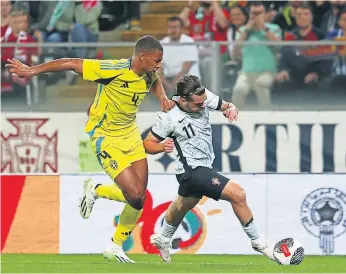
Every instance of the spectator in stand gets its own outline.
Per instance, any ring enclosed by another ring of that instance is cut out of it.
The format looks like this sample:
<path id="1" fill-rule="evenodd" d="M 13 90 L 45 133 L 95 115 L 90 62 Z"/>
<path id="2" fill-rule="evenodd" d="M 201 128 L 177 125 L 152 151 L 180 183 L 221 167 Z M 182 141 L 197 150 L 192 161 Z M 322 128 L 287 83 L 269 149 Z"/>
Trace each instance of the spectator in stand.
<path id="1" fill-rule="evenodd" d="M 102 10 L 102 3 L 100 0 L 84 1 L 86 0 L 76 2 L 75 13 L 75 23 L 71 31 L 71 38 L 72 42 L 83 43 L 94 42 L 98 42 L 99 32 L 99 22 L 98 20 Z M 75 49 L 77 58 L 87 58 L 92 56 L 87 56 L 89 52 L 87 48 L 80 48 Z"/>
<path id="2" fill-rule="evenodd" d="M 47 5 L 55 2 L 49 1 L 16 1 L 14 5 L 14 9 L 17 10 L 21 10 L 28 14 L 28 19 L 26 20 L 25 18 L 26 25 L 23 29 L 26 33 L 33 37 L 34 37 L 37 42 L 44 42 L 44 36 L 43 36 L 41 31 L 34 26 L 36 21 L 41 19 L 45 14 L 46 16 L 46 26 L 50 17 L 49 12 L 48 8 L 47 10 Z M 50 9 L 52 10 L 55 7 L 53 6 L 54 7 Z"/>
<path id="3" fill-rule="evenodd" d="M 302 55 L 299 50 L 295 48 L 285 46 L 282 50 L 281 54 L 280 71 L 276 76 L 277 82 L 286 84 L 281 88 L 286 88 L 299 87 L 303 85 L 313 85 L 324 78 L 329 76 L 331 69 L 331 62 L 327 60 L 319 60 L 317 61 L 310 57 Z M 285 40 L 288 41 L 315 41 L 324 39 L 323 33 L 312 25 L 313 20 L 312 7 L 307 3 L 301 3 L 296 10 L 296 19 L 298 27 L 295 31 L 286 35 Z"/>
<path id="4" fill-rule="evenodd" d="M 98 41 L 99 29 L 99 24 L 98 19 L 102 10 L 102 1 L 94 0 L 92 1 L 59 1 L 55 8 L 51 19 L 48 26 L 48 31 L 56 33 L 56 40 L 60 40 L 60 42 L 66 42 L 68 39 L 69 32 L 71 32 L 71 41 L 79 43 L 96 42 Z M 75 49 L 75 55 L 79 58 L 86 58 L 88 55 L 88 49 L 80 47 Z"/>
<path id="5" fill-rule="evenodd" d="M 287 1 L 264 1 L 263 4 L 265 5 L 268 12 L 266 14 L 266 22 L 267 22 L 271 23 L 275 17 L 281 10 L 285 5 Z M 235 0 L 231 0 L 229 1 L 220 1 L 223 2 L 227 2 L 226 5 L 230 8 L 235 5 L 237 5 L 243 7 L 248 13 L 250 4 L 252 0 L 251 1 Z"/>
<path id="6" fill-rule="evenodd" d="M 62 40 L 56 38 L 56 34 L 50 33 L 47 32 L 47 28 L 51 17 L 52 17 L 54 9 L 57 3 L 57 1 L 39 1 L 37 20 L 34 21 L 30 24 L 29 29 L 29 33 L 36 37 L 38 41 L 42 40 L 45 42 L 59 42 Z"/>
<path id="7" fill-rule="evenodd" d="M 189 0 L 187 6 L 182 11 L 179 16 L 183 21 L 185 26 L 189 28 L 189 36 L 193 38 L 196 41 L 227 41 L 227 32 L 229 25 L 230 16 L 227 9 L 223 9 L 217 1 L 202 1 L 196 10 L 193 0 Z M 199 52 L 201 59 L 201 64 L 202 80 L 205 86 L 210 88 L 211 78 L 211 74 L 210 70 L 211 64 L 211 47 L 199 47 Z M 224 61 L 228 60 L 227 46 L 220 46 L 221 56 L 222 60 Z"/>
<path id="8" fill-rule="evenodd" d="M 162 41 L 164 49 L 164 56 L 162 66 L 160 70 L 160 74 L 162 82 L 165 88 L 166 92 L 175 92 L 176 83 L 184 74 L 188 73 L 200 77 L 199 65 L 198 56 L 198 51 L 197 47 L 194 43 L 194 41 L 191 37 L 187 35 L 182 33 L 183 28 L 184 24 L 180 17 L 172 17 L 168 19 L 168 35 Z M 190 45 L 179 45 L 179 43 L 193 43 Z M 165 45 L 165 43 L 176 44 L 171 46 Z"/>
<path id="9" fill-rule="evenodd" d="M 273 23 L 278 25 L 281 29 L 283 32 L 290 31 L 291 31 L 297 28 L 297 26 L 295 16 L 296 12 L 296 8 L 300 5 L 301 1 L 297 1 L 291 0 L 286 5 L 280 13 L 274 18 Z"/>
<path id="10" fill-rule="evenodd" d="M 128 27 L 126 27 L 130 30 L 141 30 L 140 23 L 140 1 L 126 1 L 125 4 L 128 22 Z"/>
<path id="11" fill-rule="evenodd" d="M 67 1 L 57 1 L 51 17 L 47 26 L 44 37 L 46 42 L 50 42 L 54 43 L 61 42 L 67 42 L 69 38 L 69 33 L 73 26 L 74 20 L 74 16 L 75 2 Z"/>
<path id="12" fill-rule="evenodd" d="M 3 42 L 8 43 L 17 43 L 18 46 L 10 48 L 11 47 L 6 48 L 2 48 L 2 53 L 1 55 L 2 61 L 7 61 L 7 59 L 15 58 L 26 64 L 30 66 L 32 65 L 32 57 L 39 55 L 39 48 L 24 47 L 19 44 L 34 43 L 37 41 L 33 37 L 26 32 L 28 24 L 28 15 L 25 11 L 21 10 L 15 10 L 11 12 L 8 31 L 8 35 L 4 37 Z"/>
<path id="13" fill-rule="evenodd" d="M 1 42 L 2 42 L 8 28 L 9 27 L 10 15 L 12 9 L 12 5 L 11 1 L 7 0 L 2 0 L 1 3 Z"/>
<path id="14" fill-rule="evenodd" d="M 280 1 L 266 1 L 263 3 L 266 7 L 266 11 L 267 9 L 266 16 L 266 22 L 271 23 L 272 23 L 274 19 L 281 10 L 285 4 L 284 2 Z"/>
<path id="15" fill-rule="evenodd" d="M 184 21 L 185 27 L 189 28 L 189 36 L 193 38 L 196 41 L 214 40 L 215 41 L 226 41 L 227 37 L 227 29 L 229 25 L 229 12 L 225 9 L 221 8 L 218 2 L 214 1 L 202 1 L 197 9 L 194 8 L 194 2 L 191 0 L 189 0 L 187 5 L 178 16 Z"/>
<path id="16" fill-rule="evenodd" d="M 28 15 L 25 11 L 21 10 L 15 10 L 10 13 L 9 27 L 2 41 L 2 42 L 7 43 L 14 43 L 18 44 L 14 47 L 1 48 L 1 57 L 2 63 L 6 63 L 8 59 L 15 58 L 26 64 L 31 67 L 32 61 L 35 56 L 39 55 L 39 49 L 30 47 L 26 47 L 22 44 L 33 43 L 37 42 L 33 37 L 26 33 L 25 29 L 27 28 L 28 22 Z M 24 87 L 28 83 L 28 79 L 16 77 L 15 75 L 11 75 L 6 69 L 2 74 L 2 85 L 1 92 L 10 91 L 14 89 L 18 91 L 23 91 Z"/>
<path id="17" fill-rule="evenodd" d="M 346 45 L 344 46 L 338 46 L 338 50 L 339 56 L 337 56 L 334 62 L 334 67 L 333 72 L 334 72 L 329 82 L 329 86 L 334 89 L 341 90 L 345 91 L 346 81 Z M 338 23 L 339 28 L 335 29 L 328 34 L 327 39 L 330 39 L 340 41 L 346 41 L 346 8 L 339 13 Z"/>
<path id="18" fill-rule="evenodd" d="M 233 90 L 233 102 L 239 106 L 243 105 L 246 98 L 250 91 L 255 91 L 259 105 L 265 107 L 270 104 L 270 99 L 271 87 L 274 81 L 277 66 L 276 59 L 277 50 L 276 48 L 264 45 L 254 45 L 241 46 L 236 43 L 233 50 L 233 56 L 242 59 L 242 67 Z M 240 28 L 240 34 L 237 35 L 237 41 L 241 42 L 246 41 L 256 42 L 257 41 L 281 41 L 281 31 L 278 25 L 265 22 L 266 18 L 266 8 L 264 4 L 256 1 L 250 3 L 250 11 L 249 20 L 246 26 Z"/>
<path id="19" fill-rule="evenodd" d="M 7 0 L 2 0 L 1 3 L 1 43 L 5 42 L 11 32 L 11 28 L 9 27 L 10 19 L 10 14 L 12 9 L 12 5 L 11 1 Z M 7 62 L 6 55 L 4 57 L 4 54 L 7 50 L 7 48 L 1 48 L 1 92 L 5 92 L 13 90 L 12 89 L 12 82 L 10 79 L 10 75 L 8 71 L 5 66 L 6 62 Z"/>
<path id="20" fill-rule="evenodd" d="M 330 7 L 329 11 L 326 12 L 323 17 L 321 23 L 321 30 L 324 36 L 325 35 L 326 36 L 328 32 L 330 32 L 336 28 L 337 28 L 337 20 L 339 12 L 346 6 L 346 1 L 344 0 L 340 1 L 330 1 L 331 6 Z"/>
<path id="21" fill-rule="evenodd" d="M 249 1 L 245 0 L 228 0 L 230 1 L 225 1 L 223 2 L 227 2 L 228 7 L 231 8 L 236 5 L 239 6 L 243 7 L 245 9 L 247 8 L 248 4 Z"/>
<path id="22" fill-rule="evenodd" d="M 318 28 L 321 29 L 321 24 L 323 16 L 328 12 L 331 6 L 330 1 L 312 1 L 308 3 L 311 5 L 313 12 L 313 17 L 314 17 L 313 21 L 313 25 Z"/>
<path id="23" fill-rule="evenodd" d="M 35 21 L 38 18 L 39 8 L 41 1 L 35 1 L 27 0 L 29 1 L 21 0 L 15 0 L 13 1 L 12 1 L 14 5 L 13 4 L 13 9 L 18 10 L 22 10 L 26 12 L 28 14 L 29 18 L 28 20 L 29 24 L 30 24 Z"/>
<path id="24" fill-rule="evenodd" d="M 240 27 L 244 26 L 246 23 L 248 19 L 248 15 L 246 11 L 242 6 L 238 5 L 232 5 L 230 9 L 230 16 L 232 19 L 231 24 L 228 30 L 227 35 L 227 40 L 229 43 L 228 50 L 229 48 L 229 55 L 232 59 L 232 53 L 235 40 L 237 35 L 239 36 Z"/>

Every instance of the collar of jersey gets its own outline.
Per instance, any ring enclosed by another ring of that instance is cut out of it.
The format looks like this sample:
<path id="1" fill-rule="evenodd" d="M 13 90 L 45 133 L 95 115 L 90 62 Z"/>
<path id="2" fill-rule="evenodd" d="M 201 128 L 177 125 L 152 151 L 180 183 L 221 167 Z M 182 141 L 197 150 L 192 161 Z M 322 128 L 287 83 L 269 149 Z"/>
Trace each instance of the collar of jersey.
<path id="1" fill-rule="evenodd" d="M 190 112 L 184 109 L 179 105 L 178 100 L 180 97 L 178 94 L 176 94 L 172 96 L 171 99 L 172 100 L 175 102 L 176 102 L 176 106 L 182 111 L 186 113 L 190 113 L 192 114 L 195 112 Z"/>
<path id="2" fill-rule="evenodd" d="M 140 76 L 135 73 L 132 69 L 132 57 L 131 57 L 127 60 L 129 60 L 129 70 L 131 70 L 134 75 L 139 78 L 142 78 L 144 76 Z"/>
<path id="3" fill-rule="evenodd" d="M 147 74 L 148 73 L 144 73 L 142 76 L 140 76 L 136 73 L 133 71 L 132 66 L 132 57 L 130 57 L 129 60 L 129 70 L 131 70 L 133 74 L 139 78 L 144 78 Z"/>

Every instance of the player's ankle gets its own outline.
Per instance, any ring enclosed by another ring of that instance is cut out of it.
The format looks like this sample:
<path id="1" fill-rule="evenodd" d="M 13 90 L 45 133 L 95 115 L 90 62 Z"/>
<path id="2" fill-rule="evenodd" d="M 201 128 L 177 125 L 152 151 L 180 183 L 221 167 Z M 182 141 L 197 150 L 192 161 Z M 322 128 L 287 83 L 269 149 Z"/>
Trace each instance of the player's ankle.
<path id="1" fill-rule="evenodd" d="M 162 233 L 162 237 L 165 239 L 170 240 L 173 236 L 173 235 L 177 229 L 179 227 L 177 226 L 171 225 L 166 222 L 166 217 L 163 222 Z"/>
<path id="2" fill-rule="evenodd" d="M 103 184 L 96 184 L 95 188 L 95 192 L 97 188 Z"/>
<path id="3" fill-rule="evenodd" d="M 120 249 L 122 249 L 123 242 L 120 241 L 116 239 L 112 238 L 112 242 L 114 247 Z"/>
<path id="4" fill-rule="evenodd" d="M 244 231 L 250 239 L 250 240 L 254 241 L 261 237 L 260 236 L 259 232 L 257 230 L 256 226 L 255 226 L 253 218 L 251 218 L 248 223 L 243 226 Z"/>

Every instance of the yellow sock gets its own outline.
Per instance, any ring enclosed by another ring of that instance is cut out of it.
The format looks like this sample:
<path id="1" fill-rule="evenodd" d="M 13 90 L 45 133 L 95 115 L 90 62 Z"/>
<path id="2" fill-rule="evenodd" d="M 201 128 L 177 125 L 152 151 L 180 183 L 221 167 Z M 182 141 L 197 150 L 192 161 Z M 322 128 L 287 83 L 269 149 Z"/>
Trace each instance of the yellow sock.
<path id="1" fill-rule="evenodd" d="M 97 186 L 96 191 L 98 197 L 104 198 L 121 202 L 126 202 L 125 198 L 122 192 L 119 187 L 115 184 L 108 184 L 104 185 L 101 185 Z"/>
<path id="2" fill-rule="evenodd" d="M 142 213 L 142 210 L 139 210 L 135 209 L 128 204 L 126 204 L 120 216 L 119 222 L 113 236 L 113 242 L 118 245 L 122 246 L 122 245 L 130 235 L 133 230 L 136 226 L 136 224 Z"/>

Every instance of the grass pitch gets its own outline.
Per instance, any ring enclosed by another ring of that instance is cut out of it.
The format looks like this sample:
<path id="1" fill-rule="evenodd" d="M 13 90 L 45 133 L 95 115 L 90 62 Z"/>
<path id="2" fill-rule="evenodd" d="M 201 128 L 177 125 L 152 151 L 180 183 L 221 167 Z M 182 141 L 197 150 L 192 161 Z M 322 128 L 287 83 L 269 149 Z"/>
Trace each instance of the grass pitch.
<path id="1" fill-rule="evenodd" d="M 156 255 L 130 255 L 130 258 L 135 260 L 136 264 L 123 264 L 111 262 L 104 259 L 102 255 L 40 255 L 2 254 L 1 263 L 1 272 L 4 273 L 346 273 L 346 256 L 306 256 L 303 262 L 298 266 L 280 266 L 273 262 L 262 256 L 215 255 L 172 255 L 172 264 L 166 264 L 162 263 L 160 257 Z"/>

